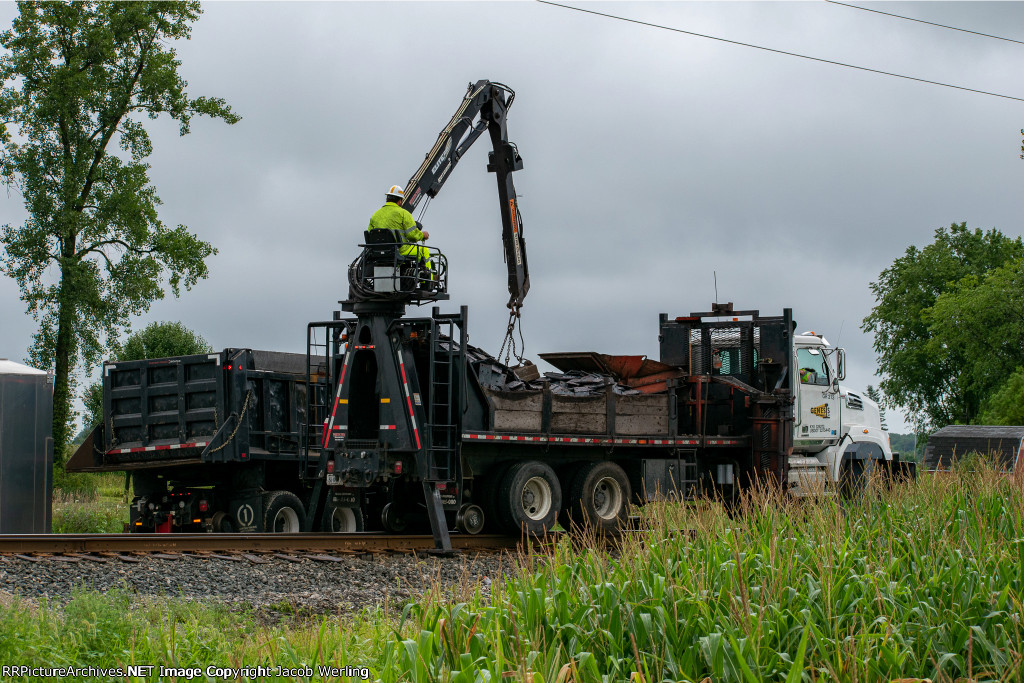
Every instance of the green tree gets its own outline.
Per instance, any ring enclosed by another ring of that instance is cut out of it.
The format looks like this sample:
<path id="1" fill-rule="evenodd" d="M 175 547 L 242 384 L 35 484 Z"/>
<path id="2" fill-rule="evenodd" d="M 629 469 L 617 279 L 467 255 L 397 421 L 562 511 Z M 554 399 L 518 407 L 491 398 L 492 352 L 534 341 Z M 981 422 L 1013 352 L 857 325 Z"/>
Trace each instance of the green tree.
<path id="1" fill-rule="evenodd" d="M 886 421 L 886 416 L 883 404 L 883 400 L 878 389 L 871 385 L 868 385 L 866 389 L 866 393 L 869 399 L 880 405 L 879 406 L 879 412 L 881 428 L 886 431 L 888 431 L 888 427 Z"/>
<path id="2" fill-rule="evenodd" d="M 135 332 L 128 336 L 123 345 L 116 344 L 110 359 L 116 361 L 127 361 L 212 353 L 213 349 L 202 336 L 190 330 L 179 322 L 154 322 L 139 332 Z M 83 400 L 86 411 L 85 422 L 86 433 L 102 421 L 102 382 L 94 382 L 85 389 Z"/>
<path id="3" fill-rule="evenodd" d="M 861 324 L 864 331 L 873 333 L 881 380 L 880 387 L 890 408 L 903 407 L 909 410 L 917 433 L 956 422 L 968 422 L 977 413 L 980 397 L 968 391 L 962 377 L 971 361 L 960 348 L 943 348 L 933 342 L 935 320 L 930 310 L 943 293 L 958 288 L 966 276 L 982 278 L 988 273 L 1024 255 L 1024 244 L 1020 238 L 1010 239 L 997 230 L 969 230 L 965 223 L 955 224 L 935 231 L 935 241 L 921 249 L 913 245 L 870 285 L 877 304 Z"/>
<path id="4" fill-rule="evenodd" d="M 976 422 L 980 424 L 995 425 L 1024 425 L 1024 367 L 1018 367 L 1007 379 L 1002 386 L 986 399 Z"/>
<path id="5" fill-rule="evenodd" d="M 72 424 L 71 404 L 78 367 L 96 365 L 106 346 L 128 328 L 130 316 L 142 313 L 170 287 L 176 297 L 208 274 L 205 259 L 217 251 L 181 225 L 169 229 L 157 217 L 158 197 L 149 179 L 147 159 L 153 146 L 142 121 L 165 114 L 178 123 L 181 136 L 188 133 L 192 116 L 204 115 L 234 123 L 239 119 L 220 98 L 189 98 L 172 43 L 188 37 L 201 12 L 199 2 L 22 2 L 11 29 L 0 34 L 0 42 L 7 51 L 0 59 L 0 115 L 4 154 L 0 171 L 5 182 L 21 191 L 29 217 L 21 227 L 4 226 L 0 240 L 5 248 L 0 269 L 18 282 L 29 312 L 41 323 L 29 351 L 29 361 L 40 368 L 54 368 L 54 452 L 63 455 Z"/>
<path id="6" fill-rule="evenodd" d="M 1024 259 L 1017 259 L 982 276 L 969 275 L 938 297 L 934 305 L 923 313 L 932 335 L 925 349 L 934 357 L 951 357 L 965 359 L 960 371 L 951 381 L 965 401 L 961 422 L 976 423 L 984 402 L 1005 385 L 1009 376 L 1024 363 Z"/>

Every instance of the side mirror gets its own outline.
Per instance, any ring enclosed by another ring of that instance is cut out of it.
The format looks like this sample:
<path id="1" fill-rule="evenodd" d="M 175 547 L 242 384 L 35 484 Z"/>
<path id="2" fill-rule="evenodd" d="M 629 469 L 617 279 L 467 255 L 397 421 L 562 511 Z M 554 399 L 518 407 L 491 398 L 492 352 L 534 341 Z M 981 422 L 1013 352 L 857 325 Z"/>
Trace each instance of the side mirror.
<path id="1" fill-rule="evenodd" d="M 846 376 L 845 359 L 845 349 L 838 349 L 837 368 L 837 374 L 838 380 L 845 380 Z"/>
<path id="2" fill-rule="evenodd" d="M 832 393 L 838 393 L 840 390 L 839 378 L 834 378 L 832 382 L 831 389 Z"/>

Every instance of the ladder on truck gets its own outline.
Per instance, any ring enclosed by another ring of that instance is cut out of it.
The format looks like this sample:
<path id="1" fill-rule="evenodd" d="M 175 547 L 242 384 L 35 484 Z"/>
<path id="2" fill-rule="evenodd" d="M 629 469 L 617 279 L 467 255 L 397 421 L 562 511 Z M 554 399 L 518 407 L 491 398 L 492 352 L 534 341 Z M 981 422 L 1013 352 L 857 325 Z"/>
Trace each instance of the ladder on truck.
<path id="1" fill-rule="evenodd" d="M 466 319 L 469 309 L 464 305 L 458 314 L 440 314 L 438 306 L 433 308 L 430 323 L 429 373 L 424 474 L 423 485 L 427 508 L 437 551 L 450 552 L 451 546 L 441 499 L 441 491 L 451 485 L 461 486 L 462 471 L 458 445 L 461 431 L 466 365 Z"/>
<path id="2" fill-rule="evenodd" d="M 426 480 L 435 483 L 461 482 L 461 464 L 458 455 L 458 445 L 463 407 L 461 387 L 465 380 L 466 348 L 465 320 L 466 306 L 457 314 L 441 315 L 436 307 L 432 310 L 429 364 L 428 422 L 426 426 L 427 442 Z"/>
<path id="3" fill-rule="evenodd" d="M 334 393 L 338 368 L 343 355 L 343 346 L 350 332 L 351 322 L 342 320 L 312 322 L 307 325 L 307 359 L 305 421 L 299 426 L 303 452 L 301 479 L 314 482 L 304 531 L 311 531 L 322 512 L 328 451 L 324 448 L 326 436 L 325 427 L 334 406 Z"/>

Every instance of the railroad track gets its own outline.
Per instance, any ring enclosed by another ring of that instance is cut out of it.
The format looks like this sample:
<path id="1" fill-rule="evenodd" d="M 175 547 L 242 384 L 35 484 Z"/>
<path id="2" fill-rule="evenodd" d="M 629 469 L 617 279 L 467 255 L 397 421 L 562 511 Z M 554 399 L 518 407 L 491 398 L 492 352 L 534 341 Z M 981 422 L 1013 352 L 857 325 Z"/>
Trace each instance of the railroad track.
<path id="1" fill-rule="evenodd" d="M 129 562 L 147 556 L 169 559 L 190 555 L 257 561 L 268 556 L 298 561 L 308 559 L 328 561 L 341 559 L 345 555 L 391 552 L 431 552 L 435 548 L 431 535 L 393 535 L 369 533 L 330 534 L 326 533 L 182 534 L 151 534 L 121 533 L 117 534 L 22 534 L 0 535 L 0 557 L 15 557 L 28 560 L 54 559 L 71 561 L 121 559 Z M 496 534 L 454 535 L 450 539 L 455 552 L 480 552 L 535 549 L 544 547 L 546 542 Z"/>

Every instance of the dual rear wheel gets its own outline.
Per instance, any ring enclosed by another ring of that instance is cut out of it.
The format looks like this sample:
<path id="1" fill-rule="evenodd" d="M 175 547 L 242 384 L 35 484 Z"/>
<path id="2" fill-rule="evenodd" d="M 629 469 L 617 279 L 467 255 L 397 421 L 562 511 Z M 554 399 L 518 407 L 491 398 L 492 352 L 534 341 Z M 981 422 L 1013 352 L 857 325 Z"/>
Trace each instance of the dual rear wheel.
<path id="1" fill-rule="evenodd" d="M 631 494 L 628 478 L 620 466 L 608 461 L 583 463 L 562 470 L 559 476 L 548 464 L 538 461 L 526 461 L 512 465 L 503 471 L 496 472 L 482 482 L 479 499 L 485 507 L 484 516 L 495 520 L 498 530 L 508 533 L 523 533 L 531 535 L 541 535 L 552 530 L 558 522 L 565 528 L 593 529 L 600 534 L 616 533 L 625 523 Z"/>

